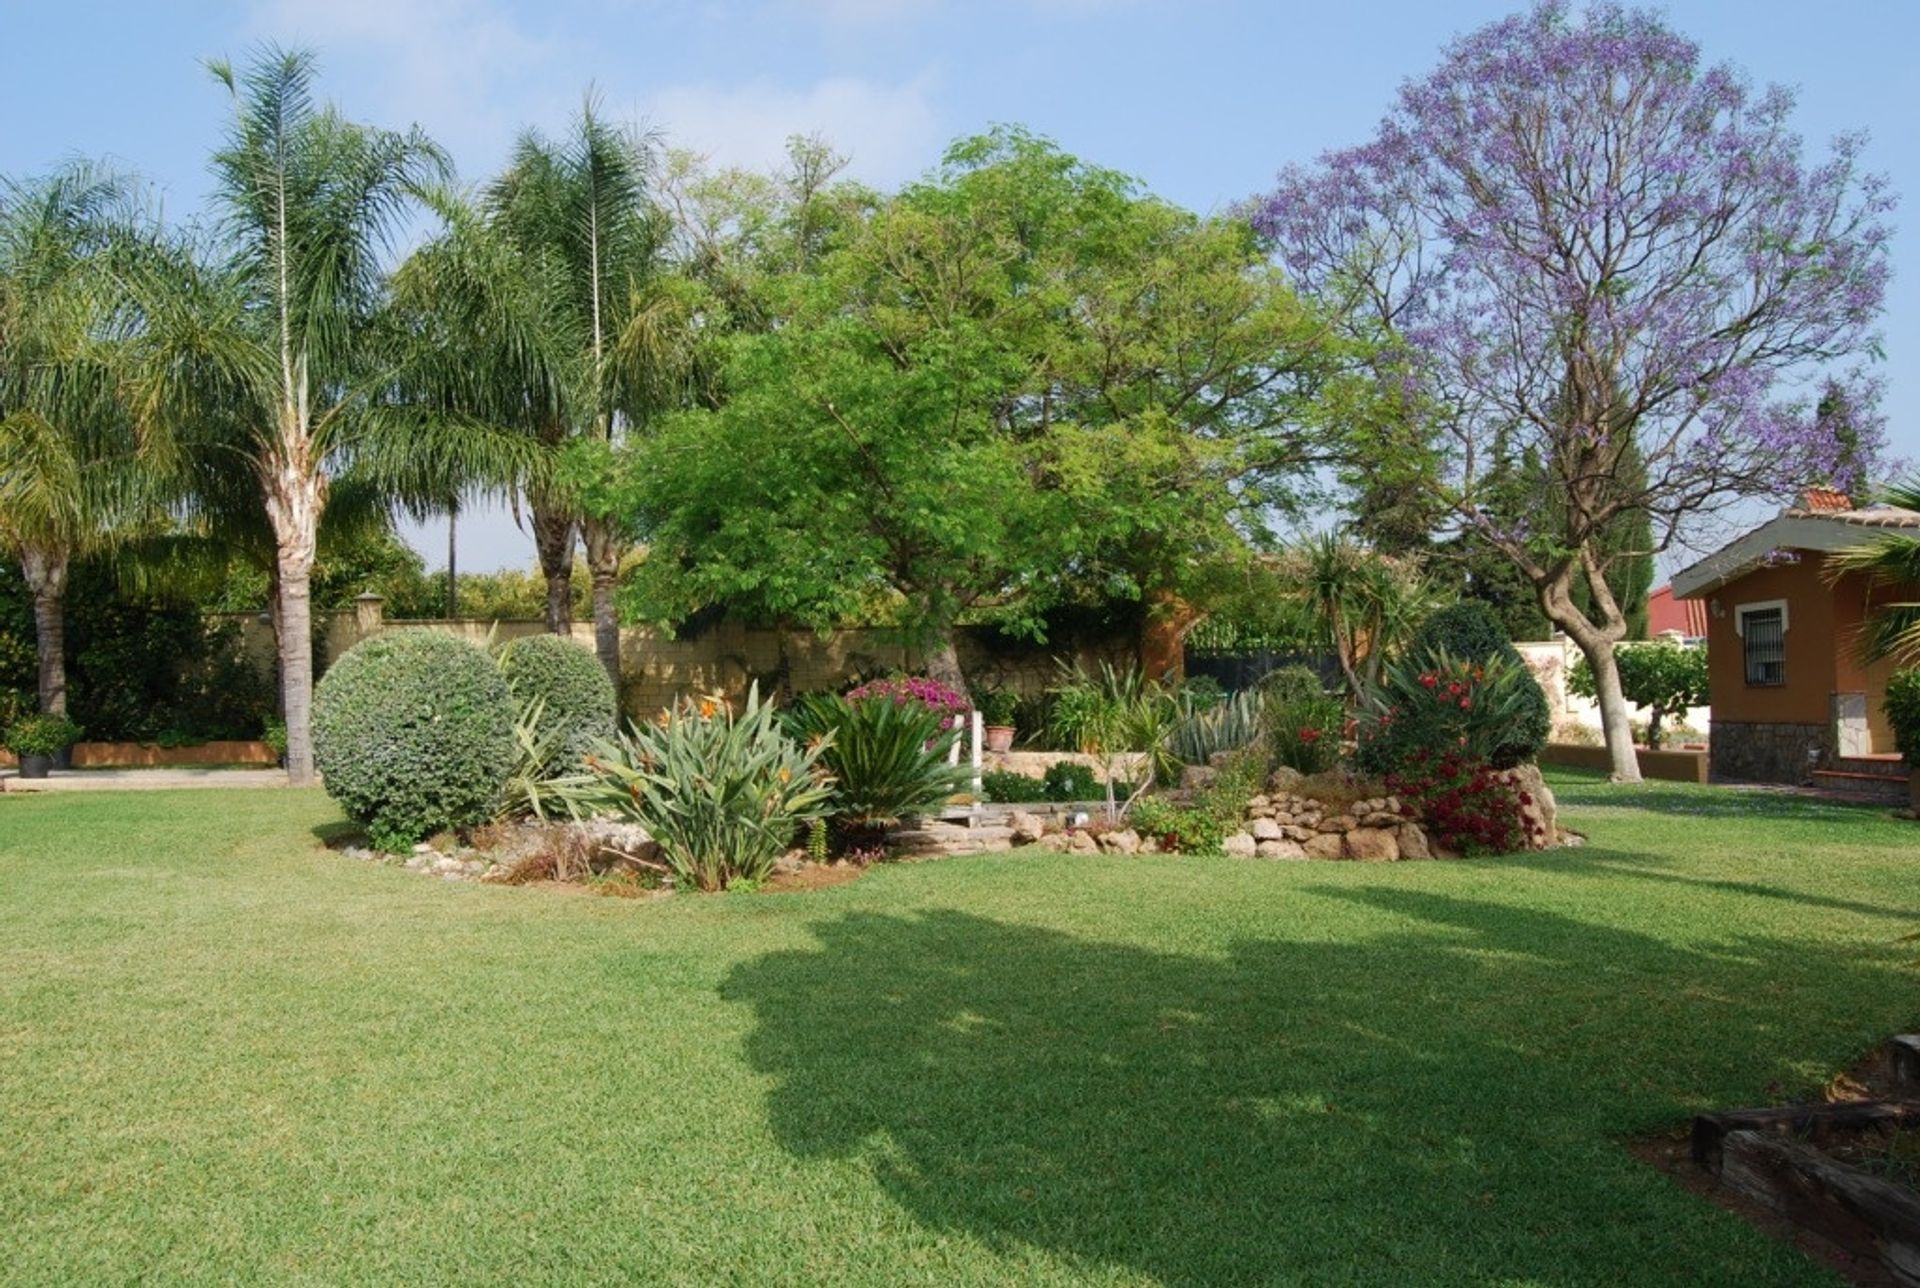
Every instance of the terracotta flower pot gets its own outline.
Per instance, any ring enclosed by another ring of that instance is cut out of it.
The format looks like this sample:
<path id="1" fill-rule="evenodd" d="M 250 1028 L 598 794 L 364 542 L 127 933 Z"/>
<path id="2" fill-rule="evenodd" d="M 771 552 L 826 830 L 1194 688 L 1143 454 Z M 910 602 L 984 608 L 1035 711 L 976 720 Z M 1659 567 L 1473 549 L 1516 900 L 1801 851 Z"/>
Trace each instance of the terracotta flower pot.
<path id="1" fill-rule="evenodd" d="M 996 725 L 987 725 L 984 730 L 985 750 L 994 753 L 1006 753 L 1010 751 L 1016 734 L 1016 728 L 1012 726 Z"/>

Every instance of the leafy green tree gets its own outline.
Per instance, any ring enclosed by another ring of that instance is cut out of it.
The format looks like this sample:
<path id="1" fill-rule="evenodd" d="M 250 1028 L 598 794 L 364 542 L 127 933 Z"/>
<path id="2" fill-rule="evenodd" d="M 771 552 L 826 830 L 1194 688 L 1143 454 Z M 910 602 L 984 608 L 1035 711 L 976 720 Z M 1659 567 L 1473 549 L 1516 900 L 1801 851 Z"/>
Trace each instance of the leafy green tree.
<path id="1" fill-rule="evenodd" d="M 1127 600 L 1200 586 L 1224 563 L 1245 560 L 1343 412 L 1336 385 L 1346 356 L 1265 263 L 1244 224 L 1198 219 L 1141 194 L 1127 177 L 1084 163 L 1021 131 L 1006 130 L 955 144 L 938 173 L 870 211 L 836 205 L 841 224 L 818 257 L 760 287 L 780 323 L 735 334 L 724 345 L 719 405 L 672 417 L 628 464 L 623 494 L 651 553 L 636 575 L 631 606 L 642 617 L 673 622 L 708 604 L 821 627 L 881 612 L 925 644 L 931 674 L 962 688 L 951 630 L 965 616 L 1020 634 L 1041 634 L 1048 609 L 1088 585 Z"/>
<path id="2" fill-rule="evenodd" d="M 1683 716 L 1688 709 L 1708 703 L 1708 666 L 1705 648 L 1660 641 L 1623 645 L 1616 654 L 1623 694 L 1628 701 L 1649 711 L 1647 746 L 1657 750 L 1661 744 L 1663 721 Z M 1590 665 L 1581 657 L 1568 674 L 1568 688 L 1574 694 L 1592 699 L 1597 691 Z"/>

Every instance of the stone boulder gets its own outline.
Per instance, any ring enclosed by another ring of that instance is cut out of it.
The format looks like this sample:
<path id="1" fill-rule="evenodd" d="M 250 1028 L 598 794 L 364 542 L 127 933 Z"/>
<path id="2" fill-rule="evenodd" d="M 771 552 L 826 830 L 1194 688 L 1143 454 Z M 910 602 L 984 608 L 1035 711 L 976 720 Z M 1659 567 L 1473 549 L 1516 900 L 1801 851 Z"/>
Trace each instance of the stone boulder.
<path id="1" fill-rule="evenodd" d="M 1273 771 L 1268 781 L 1269 792 L 1273 794 L 1292 793 L 1304 780 L 1306 776 L 1297 770 L 1286 766 L 1281 766 Z"/>
<path id="2" fill-rule="evenodd" d="M 1210 765 L 1188 765 L 1183 768 L 1180 784 L 1180 790 L 1190 792 L 1203 789 L 1211 785 L 1218 776 L 1218 769 Z"/>
<path id="3" fill-rule="evenodd" d="M 1287 840 L 1266 840 L 1258 843 L 1257 850 L 1258 857 L 1266 859 L 1289 860 L 1303 860 L 1308 857 L 1304 848 L 1300 843 Z"/>
<path id="4" fill-rule="evenodd" d="M 1362 861 L 1398 861 L 1401 856 L 1396 833 L 1385 828 L 1357 827 L 1344 833 L 1344 848 L 1348 857 Z"/>
<path id="5" fill-rule="evenodd" d="M 1121 829 L 1105 833 L 1099 839 L 1100 847 L 1107 852 L 1125 855 L 1133 855 L 1140 851 L 1142 843 L 1141 838 L 1137 832 L 1131 829 Z"/>
<path id="6" fill-rule="evenodd" d="M 1084 830 L 1075 830 L 1070 835 L 1068 846 L 1069 852 L 1077 854 L 1091 854 L 1100 852 L 1100 844 L 1092 834 Z"/>
<path id="7" fill-rule="evenodd" d="M 1040 816 L 1029 811 L 1015 810 L 1009 813 L 1007 821 L 1011 834 L 1010 838 L 1015 847 L 1036 843 L 1046 834 L 1046 823 Z"/>
<path id="8" fill-rule="evenodd" d="M 1222 843 L 1223 853 L 1233 857 L 1251 858 L 1257 854 L 1258 843 L 1253 836 L 1245 832 L 1236 832 L 1225 837 Z"/>
<path id="9" fill-rule="evenodd" d="M 1434 857 L 1430 848 L 1424 831 L 1416 823 L 1403 823 L 1396 834 L 1401 858 L 1411 860 L 1429 859 Z"/>
<path id="10" fill-rule="evenodd" d="M 1278 841 L 1284 839 L 1284 827 L 1271 818 L 1254 818 L 1249 828 L 1250 833 L 1256 841 Z"/>
<path id="11" fill-rule="evenodd" d="M 1521 797 L 1521 811 L 1528 835 L 1528 848 L 1539 849 L 1558 844 L 1557 825 L 1557 804 L 1537 765 L 1525 764 L 1508 771 Z"/>
<path id="12" fill-rule="evenodd" d="M 1344 857 L 1343 837 L 1337 833 L 1317 833 L 1303 843 L 1303 852 L 1308 859 L 1339 859 Z"/>

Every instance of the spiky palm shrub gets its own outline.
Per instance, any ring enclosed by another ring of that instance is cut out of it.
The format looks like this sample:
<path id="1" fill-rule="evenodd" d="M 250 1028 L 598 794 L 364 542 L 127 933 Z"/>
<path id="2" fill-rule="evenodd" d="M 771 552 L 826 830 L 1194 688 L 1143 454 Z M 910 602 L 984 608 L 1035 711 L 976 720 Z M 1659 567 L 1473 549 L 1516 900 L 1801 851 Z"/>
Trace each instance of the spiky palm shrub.
<path id="1" fill-rule="evenodd" d="M 550 785 L 577 818 L 612 816 L 636 822 L 648 832 L 678 883 L 712 891 L 763 879 L 806 823 L 825 814 L 832 786 L 820 763 L 827 741 L 805 748 L 782 732 L 773 705 L 761 702 L 756 685 L 737 716 L 726 701 L 714 698 L 685 699 L 654 724 L 636 726 L 612 740 L 596 740 L 586 758 L 584 771 Z"/>
<path id="2" fill-rule="evenodd" d="M 914 702 L 897 702 L 885 696 L 853 699 L 827 694 L 803 695 L 788 716 L 788 727 L 797 739 L 821 747 L 821 762 L 834 779 L 830 821 L 830 846 L 838 853 L 875 848 L 902 818 L 935 810 L 967 785 L 971 769 L 947 763 L 953 736 L 942 713 Z"/>

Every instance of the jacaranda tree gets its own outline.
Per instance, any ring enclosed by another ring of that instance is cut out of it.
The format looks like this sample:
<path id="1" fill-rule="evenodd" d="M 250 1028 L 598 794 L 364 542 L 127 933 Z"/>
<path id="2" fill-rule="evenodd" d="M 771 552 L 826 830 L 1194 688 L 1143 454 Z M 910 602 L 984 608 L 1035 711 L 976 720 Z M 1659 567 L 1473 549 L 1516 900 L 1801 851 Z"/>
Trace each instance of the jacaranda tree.
<path id="1" fill-rule="evenodd" d="M 1526 575 L 1550 620 L 1574 640 L 1591 664 L 1616 779 L 1638 778 L 1613 647 L 1628 627 L 1607 575 L 1611 562 L 1647 554 L 1601 541 L 1620 516 L 1647 516 L 1656 552 L 1684 537 L 1697 519 L 1746 498 L 1773 496 L 1861 468 L 1878 436 L 1871 381 L 1856 361 L 1871 350 L 1888 275 L 1889 195 L 1880 179 L 1860 172 L 1861 137 L 1842 136 L 1818 164 L 1804 164 L 1787 90 L 1755 90 L 1729 66 L 1703 64 L 1699 48 L 1651 13 L 1599 2 L 1572 16 L 1566 3 L 1549 2 L 1460 38 L 1430 75 L 1407 84 L 1373 140 L 1282 173 L 1277 190 L 1257 203 L 1256 220 L 1297 280 L 1390 354 L 1382 373 L 1437 446 L 1433 486 L 1459 525 L 1496 546 Z M 1496 521 L 1486 501 L 1488 450 L 1501 436 L 1542 463 L 1551 497 L 1526 517 Z M 1826 376 L 1841 380 L 1853 413 L 1852 442 L 1843 445 L 1815 405 Z"/>

